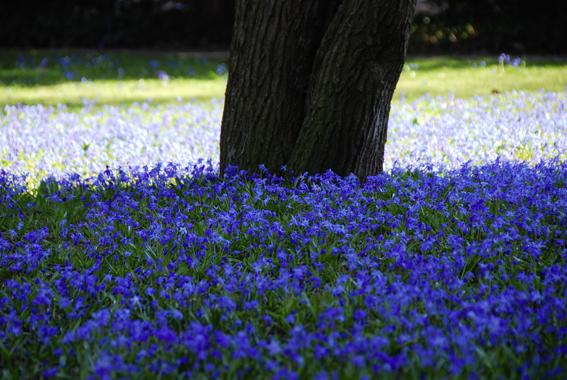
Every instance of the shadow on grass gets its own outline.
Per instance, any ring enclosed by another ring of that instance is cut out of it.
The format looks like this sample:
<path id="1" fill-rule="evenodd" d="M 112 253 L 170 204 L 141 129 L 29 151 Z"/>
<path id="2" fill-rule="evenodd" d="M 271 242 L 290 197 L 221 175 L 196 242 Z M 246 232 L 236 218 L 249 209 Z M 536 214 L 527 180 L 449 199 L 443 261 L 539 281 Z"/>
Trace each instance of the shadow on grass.
<path id="1" fill-rule="evenodd" d="M 218 79 L 219 75 L 225 75 L 228 57 L 222 57 L 222 54 L 215 54 L 216 58 L 208 59 L 204 56 L 198 58 L 199 54 L 171 53 L 102 52 L 94 50 L 82 50 L 78 51 L 64 50 L 56 51 L 32 50 L 24 52 L 9 50 L 5 50 L 0 52 L 0 85 L 23 87 L 33 87 L 37 86 L 79 82 L 86 80 L 133 80 L 155 78 L 165 75 L 177 78 L 191 78 L 199 80 L 211 80 Z"/>

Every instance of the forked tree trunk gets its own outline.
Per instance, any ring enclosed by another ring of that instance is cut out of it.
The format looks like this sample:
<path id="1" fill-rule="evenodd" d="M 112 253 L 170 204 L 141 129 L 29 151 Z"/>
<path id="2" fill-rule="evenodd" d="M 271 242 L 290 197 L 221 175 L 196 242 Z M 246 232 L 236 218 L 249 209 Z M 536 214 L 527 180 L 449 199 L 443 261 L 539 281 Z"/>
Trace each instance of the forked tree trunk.
<path id="1" fill-rule="evenodd" d="M 388 118 L 392 96 L 404 63 L 411 22 L 416 0 L 237 0 L 235 21 L 229 66 L 229 75 L 221 133 L 221 170 L 231 163 L 255 173 L 261 163 L 273 173 L 277 173 L 282 165 L 296 172 L 313 174 L 331 169 L 342 177 L 354 172 L 361 180 L 382 170 Z"/>

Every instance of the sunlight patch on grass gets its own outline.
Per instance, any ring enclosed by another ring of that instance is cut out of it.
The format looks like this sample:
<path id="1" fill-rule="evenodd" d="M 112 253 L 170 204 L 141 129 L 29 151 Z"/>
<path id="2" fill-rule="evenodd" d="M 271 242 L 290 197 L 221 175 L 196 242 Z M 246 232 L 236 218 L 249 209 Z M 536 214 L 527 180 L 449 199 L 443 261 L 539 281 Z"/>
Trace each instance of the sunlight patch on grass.
<path id="1" fill-rule="evenodd" d="M 550 60 L 540 60 L 527 58 L 517 68 L 499 64 L 497 60 L 488 58 L 458 59 L 443 57 L 435 58 L 409 58 L 405 65 L 398 83 L 394 97 L 395 102 L 402 94 L 409 100 L 413 100 L 428 94 L 432 96 L 446 95 L 452 92 L 456 98 L 465 98 L 515 91 L 535 92 L 541 90 L 557 92 L 564 91 L 567 85 L 567 61 L 563 60 L 554 61 Z M 486 66 L 481 66 L 483 61 Z"/>
<path id="2" fill-rule="evenodd" d="M 195 102 L 210 102 L 212 98 L 223 98 L 226 87 L 226 79 L 201 80 L 182 78 L 165 81 L 153 79 L 129 80 L 125 81 L 111 80 L 102 80 L 84 83 L 78 82 L 65 83 L 31 88 L 20 87 L 0 89 L 0 104 L 18 104 L 27 105 L 42 104 L 46 106 L 64 104 L 72 111 L 79 111 L 90 103 L 93 110 L 99 110 L 105 105 L 118 106 L 122 105 L 130 106 L 135 102 L 139 103 L 151 99 L 153 104 L 178 104 L 179 100 Z"/>

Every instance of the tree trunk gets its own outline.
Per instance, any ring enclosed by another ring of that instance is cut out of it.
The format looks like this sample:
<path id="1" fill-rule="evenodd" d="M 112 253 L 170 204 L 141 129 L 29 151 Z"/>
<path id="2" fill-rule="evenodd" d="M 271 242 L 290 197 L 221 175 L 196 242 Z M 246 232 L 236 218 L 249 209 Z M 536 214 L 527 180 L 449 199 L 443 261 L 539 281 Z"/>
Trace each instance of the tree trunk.
<path id="1" fill-rule="evenodd" d="M 353 172 L 362 180 L 381 171 L 387 134 L 387 125 L 391 99 L 402 69 L 416 0 L 267 0 L 261 1 L 237 0 L 235 21 L 229 66 L 229 77 L 221 133 L 221 170 L 230 164 L 237 164 L 240 168 L 256 172 L 260 163 L 273 173 L 277 173 L 282 165 L 296 172 L 313 174 L 330 169 L 343 177 Z"/>

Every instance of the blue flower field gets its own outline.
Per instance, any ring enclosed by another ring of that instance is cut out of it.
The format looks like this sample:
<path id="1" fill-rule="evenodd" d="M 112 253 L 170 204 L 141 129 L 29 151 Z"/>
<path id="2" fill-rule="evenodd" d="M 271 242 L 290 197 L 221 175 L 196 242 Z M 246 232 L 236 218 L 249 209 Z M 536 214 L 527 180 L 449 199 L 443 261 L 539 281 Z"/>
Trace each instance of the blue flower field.
<path id="1" fill-rule="evenodd" d="M 401 99 L 392 106 L 384 173 L 368 179 L 362 186 L 354 175 L 343 179 L 330 172 L 309 176 L 287 170 L 282 178 L 267 173 L 251 176 L 235 167 L 219 174 L 219 141 L 223 102 L 215 101 L 206 107 L 188 103 L 155 107 L 147 103 L 95 112 L 68 112 L 65 107 L 9 106 L 0 114 L 0 370 L 1 379 L 444 379 L 559 379 L 567 377 L 567 97 L 565 92 L 514 92 L 482 98 L 426 97 L 410 102 Z"/>

